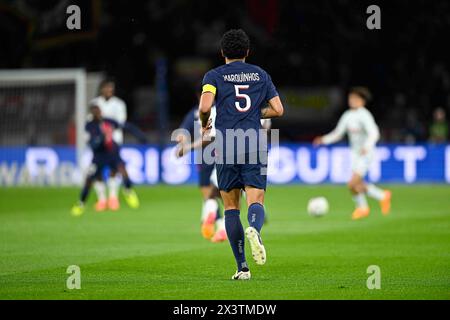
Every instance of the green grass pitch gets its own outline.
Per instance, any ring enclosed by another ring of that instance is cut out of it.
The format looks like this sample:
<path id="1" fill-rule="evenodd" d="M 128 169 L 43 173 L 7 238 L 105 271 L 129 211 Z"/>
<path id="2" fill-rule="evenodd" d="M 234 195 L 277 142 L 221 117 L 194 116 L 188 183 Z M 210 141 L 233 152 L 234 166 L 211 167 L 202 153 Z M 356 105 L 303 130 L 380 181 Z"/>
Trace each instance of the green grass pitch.
<path id="1" fill-rule="evenodd" d="M 381 217 L 377 203 L 371 201 L 372 211 L 370 216 L 362 221 L 351 221 L 352 202 L 344 186 L 270 186 L 266 198 L 269 220 L 262 233 L 269 259 L 265 266 L 255 266 L 247 245 L 247 255 L 252 273 L 252 280 L 247 282 L 234 282 L 229 279 L 235 271 L 235 263 L 228 243 L 213 244 L 201 238 L 199 225 L 200 197 L 195 186 L 171 187 L 167 186 L 141 187 L 137 190 L 141 200 L 141 209 L 133 211 L 123 206 L 119 212 L 95 213 L 92 207 L 94 195 L 91 195 L 89 208 L 82 217 L 74 218 L 69 212 L 78 195 L 78 188 L 0 188 L 0 299 L 450 299 L 450 187 L 444 185 L 422 186 L 390 186 L 393 192 L 393 210 L 391 216 Z M 332 210 L 326 217 L 310 218 L 305 211 L 308 198 L 319 195 L 327 196 Z M 66 289 L 66 270 L 69 265 L 78 265 L 81 269 L 81 290 Z M 368 265 L 378 265 L 381 270 L 381 290 L 369 290 L 366 286 Z M 246 227 L 246 211 L 241 217 Z"/>

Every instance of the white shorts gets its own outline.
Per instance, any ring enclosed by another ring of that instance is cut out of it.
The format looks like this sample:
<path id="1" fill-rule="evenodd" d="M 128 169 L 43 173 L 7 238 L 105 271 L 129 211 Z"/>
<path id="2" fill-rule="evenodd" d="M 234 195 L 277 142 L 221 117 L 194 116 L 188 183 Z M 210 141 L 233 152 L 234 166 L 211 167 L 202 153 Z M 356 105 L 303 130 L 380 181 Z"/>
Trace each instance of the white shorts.
<path id="1" fill-rule="evenodd" d="M 352 164 L 351 169 L 352 169 L 352 173 L 356 174 L 363 178 L 367 175 L 369 169 L 373 158 L 373 153 L 367 153 L 366 155 L 362 155 L 358 153 L 352 151 L 351 156 L 351 160 Z"/>

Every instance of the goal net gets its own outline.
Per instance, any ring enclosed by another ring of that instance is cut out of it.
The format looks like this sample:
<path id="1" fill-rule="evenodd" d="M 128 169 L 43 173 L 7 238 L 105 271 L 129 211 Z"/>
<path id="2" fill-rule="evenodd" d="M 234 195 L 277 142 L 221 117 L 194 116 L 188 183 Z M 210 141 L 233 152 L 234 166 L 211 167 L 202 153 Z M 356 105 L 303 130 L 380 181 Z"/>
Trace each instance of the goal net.
<path id="1" fill-rule="evenodd" d="M 79 166 L 84 146 L 84 124 L 86 109 L 86 72 L 81 69 L 22 69 L 20 70 L 0 70 L 0 147 L 33 146 L 53 146 L 58 145 L 63 146 L 72 145 L 76 146 L 76 162 Z"/>

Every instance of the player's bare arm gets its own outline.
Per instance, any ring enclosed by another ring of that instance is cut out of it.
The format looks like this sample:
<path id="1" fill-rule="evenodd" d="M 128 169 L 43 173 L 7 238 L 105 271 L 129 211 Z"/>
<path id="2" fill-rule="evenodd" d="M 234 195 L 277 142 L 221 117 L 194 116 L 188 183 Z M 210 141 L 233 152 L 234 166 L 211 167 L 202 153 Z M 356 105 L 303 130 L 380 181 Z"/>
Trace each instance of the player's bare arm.
<path id="1" fill-rule="evenodd" d="M 203 137 L 197 140 L 192 143 L 180 143 L 179 145 L 176 153 L 177 157 L 182 157 L 192 150 L 194 150 L 206 147 L 214 141 L 214 137 L 208 137 L 206 133 Z"/>
<path id="2" fill-rule="evenodd" d="M 210 117 L 211 109 L 213 105 L 215 96 L 212 92 L 203 92 L 200 99 L 199 108 L 199 117 L 201 122 L 202 130 L 202 134 L 207 130 L 208 126 L 208 121 Z"/>
<path id="3" fill-rule="evenodd" d="M 261 109 L 261 118 L 264 119 L 280 117 L 284 114 L 284 109 L 281 100 L 279 97 L 280 96 L 276 96 L 271 99 L 268 102 L 267 106 Z"/>

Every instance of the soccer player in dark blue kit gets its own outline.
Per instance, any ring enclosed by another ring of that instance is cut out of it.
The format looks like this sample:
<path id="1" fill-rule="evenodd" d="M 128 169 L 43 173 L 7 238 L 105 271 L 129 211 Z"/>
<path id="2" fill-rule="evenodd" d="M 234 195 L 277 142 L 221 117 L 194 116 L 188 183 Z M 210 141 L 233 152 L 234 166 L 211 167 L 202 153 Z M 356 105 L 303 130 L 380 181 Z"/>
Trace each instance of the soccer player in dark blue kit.
<path id="1" fill-rule="evenodd" d="M 120 126 L 116 121 L 109 119 L 103 118 L 100 109 L 97 105 L 93 105 L 89 108 L 93 119 L 87 123 L 85 128 L 89 136 L 89 144 L 94 154 L 91 167 L 80 195 L 79 203 L 72 207 L 72 215 L 79 216 L 84 213 L 85 205 L 89 192 L 94 181 L 103 179 L 102 175 L 105 167 L 109 167 L 113 177 L 118 171 L 122 176 L 123 182 L 125 190 L 124 193 L 128 204 L 133 208 L 139 207 L 139 200 L 136 194 L 132 188 L 132 184 L 129 178 L 123 162 L 119 154 L 119 147 L 113 140 L 113 131 Z"/>
<path id="2" fill-rule="evenodd" d="M 238 280 L 248 280 L 251 276 L 246 260 L 244 246 L 246 236 L 250 244 L 253 258 L 258 265 L 263 265 L 266 261 L 266 251 L 261 239 L 261 230 L 264 220 L 264 200 L 267 178 L 266 173 L 267 165 L 259 156 L 255 162 L 252 153 L 260 154 L 262 150 L 259 141 L 244 143 L 244 149 L 235 146 L 237 132 L 260 131 L 261 127 L 260 119 L 273 118 L 282 116 L 284 111 L 282 103 L 269 75 L 260 67 L 244 62 L 249 54 L 250 44 L 249 38 L 242 29 L 226 31 L 221 40 L 221 52 L 225 60 L 225 64 L 209 71 L 204 77 L 201 97 L 199 107 L 199 114 L 202 125 L 202 132 L 208 132 L 210 112 L 214 102 L 216 106 L 216 115 L 215 126 L 217 133 L 221 133 L 223 138 L 221 144 L 216 136 L 216 165 L 219 188 L 224 203 L 226 232 L 237 264 L 237 271 L 231 279 Z M 250 226 L 244 231 L 240 218 L 240 198 L 242 189 L 245 189 L 248 208 L 248 221 Z M 230 135 L 233 142 L 232 151 L 229 147 Z"/>

